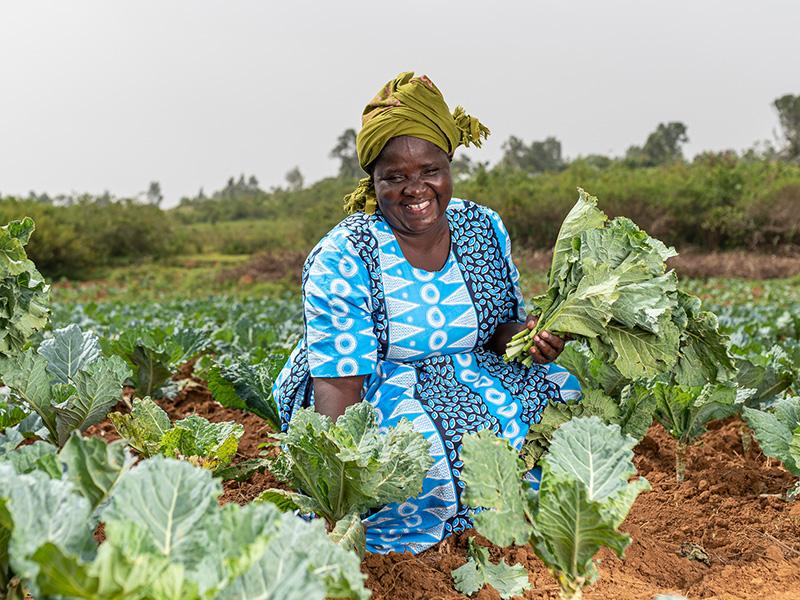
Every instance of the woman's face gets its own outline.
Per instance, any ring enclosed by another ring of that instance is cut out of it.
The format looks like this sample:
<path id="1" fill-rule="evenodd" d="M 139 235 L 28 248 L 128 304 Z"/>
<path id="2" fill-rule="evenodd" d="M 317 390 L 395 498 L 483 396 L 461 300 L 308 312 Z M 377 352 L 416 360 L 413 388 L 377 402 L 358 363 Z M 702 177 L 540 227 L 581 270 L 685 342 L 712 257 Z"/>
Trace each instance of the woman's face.
<path id="1" fill-rule="evenodd" d="M 443 219 L 448 204 L 452 196 L 452 181 L 450 173 L 450 162 L 446 153 L 430 142 L 409 136 L 400 136 L 390 140 L 381 152 L 374 165 L 373 176 L 378 205 L 390 226 L 395 230 L 408 235 L 418 235 L 437 231 L 447 221 Z"/>

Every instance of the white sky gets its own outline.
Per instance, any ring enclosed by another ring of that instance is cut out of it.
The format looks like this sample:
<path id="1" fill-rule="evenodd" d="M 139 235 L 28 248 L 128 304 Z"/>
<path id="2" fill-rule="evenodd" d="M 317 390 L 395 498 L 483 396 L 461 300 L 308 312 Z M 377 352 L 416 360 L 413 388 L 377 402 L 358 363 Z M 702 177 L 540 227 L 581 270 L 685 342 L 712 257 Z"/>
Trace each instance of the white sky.
<path id="1" fill-rule="evenodd" d="M 222 0 L 0 0 L 0 190 L 3 194 L 101 192 L 124 196 L 142 192 L 150 180 L 160 180 L 168 205 L 204 186 L 206 192 L 222 187 L 230 175 L 255 174 L 264 188 L 284 183 L 284 173 L 297 164 L 309 182 L 336 173 L 337 164 L 327 156 L 341 131 L 358 125 L 362 107 L 385 81 L 406 69 L 430 75 L 452 107 L 459 103 L 489 126 L 494 133 L 482 150 L 468 152 L 475 159 L 497 161 L 502 142 L 513 134 L 529 141 L 555 134 L 568 157 L 591 153 L 621 154 L 631 144 L 640 144 L 659 121 L 681 120 L 689 126 L 689 155 L 704 149 L 742 149 L 773 135 L 778 123 L 770 102 L 784 93 L 800 93 L 800 3 L 796 0 L 562 0 L 558 1 L 406 0 L 401 2 Z"/>

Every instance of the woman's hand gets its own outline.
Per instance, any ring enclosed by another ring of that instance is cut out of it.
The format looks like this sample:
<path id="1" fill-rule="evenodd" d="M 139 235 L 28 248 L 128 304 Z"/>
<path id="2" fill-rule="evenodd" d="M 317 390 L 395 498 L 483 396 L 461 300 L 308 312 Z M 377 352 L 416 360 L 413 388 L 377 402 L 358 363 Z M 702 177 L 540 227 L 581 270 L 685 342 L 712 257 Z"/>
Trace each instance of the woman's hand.
<path id="1" fill-rule="evenodd" d="M 547 331 L 542 331 L 534 337 L 534 344 L 529 351 L 535 363 L 540 364 L 545 364 L 555 361 L 563 350 L 566 342 L 570 339 L 567 335 L 563 338 L 559 337 Z M 530 331 L 535 328 L 539 318 L 529 313 L 525 325 Z"/>

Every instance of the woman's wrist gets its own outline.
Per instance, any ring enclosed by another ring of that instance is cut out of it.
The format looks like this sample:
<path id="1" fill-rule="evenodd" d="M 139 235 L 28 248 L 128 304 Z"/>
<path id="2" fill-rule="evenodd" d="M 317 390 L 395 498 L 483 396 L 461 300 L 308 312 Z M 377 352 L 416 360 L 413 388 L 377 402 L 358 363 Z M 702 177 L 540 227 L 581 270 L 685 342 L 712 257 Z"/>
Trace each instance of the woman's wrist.
<path id="1" fill-rule="evenodd" d="M 500 355 L 505 354 L 506 348 L 512 337 L 521 331 L 527 328 L 526 323 L 522 322 L 511 322 L 498 325 L 493 335 L 487 343 L 487 348 L 492 351 Z"/>

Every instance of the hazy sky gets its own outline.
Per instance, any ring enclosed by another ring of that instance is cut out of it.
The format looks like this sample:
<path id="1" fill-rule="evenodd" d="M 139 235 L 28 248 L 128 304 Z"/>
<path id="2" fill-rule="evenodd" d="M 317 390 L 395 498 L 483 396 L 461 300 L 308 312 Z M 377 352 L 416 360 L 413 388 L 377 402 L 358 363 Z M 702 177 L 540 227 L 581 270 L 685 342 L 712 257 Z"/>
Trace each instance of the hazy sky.
<path id="1" fill-rule="evenodd" d="M 3 194 L 101 192 L 124 196 L 142 192 L 150 180 L 159 180 L 169 205 L 186 195 L 219 189 L 230 175 L 255 174 L 264 188 L 282 183 L 285 172 L 298 165 L 308 182 L 336 173 L 337 164 L 327 156 L 338 135 L 347 127 L 357 127 L 363 106 L 384 82 L 405 69 L 430 75 L 452 107 L 460 103 L 494 132 L 482 150 L 468 154 L 482 160 L 498 160 L 502 143 L 512 133 L 528 141 L 553 135 L 561 139 L 566 156 L 594 153 L 622 154 L 630 144 L 640 144 L 659 121 L 680 120 L 689 125 L 689 155 L 704 149 L 746 148 L 757 140 L 772 138 L 778 122 L 770 102 L 784 93 L 800 93 L 800 3 L 796 0 L 648 0 L 472 1 L 405 0 L 401 2 L 193 0 L 0 0 L 0 190 Z"/>

